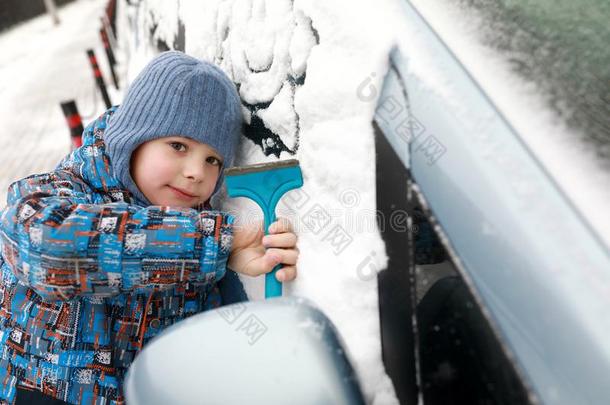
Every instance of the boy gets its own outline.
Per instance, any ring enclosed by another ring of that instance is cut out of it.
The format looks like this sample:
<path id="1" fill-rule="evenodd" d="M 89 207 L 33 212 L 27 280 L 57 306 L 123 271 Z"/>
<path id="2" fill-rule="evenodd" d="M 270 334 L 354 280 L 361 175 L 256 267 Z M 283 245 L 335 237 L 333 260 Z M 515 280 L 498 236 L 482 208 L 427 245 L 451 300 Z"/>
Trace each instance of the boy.
<path id="1" fill-rule="evenodd" d="M 287 221 L 277 221 L 264 238 L 261 227 L 233 228 L 233 216 L 211 209 L 210 198 L 221 186 L 224 168 L 231 165 L 241 126 L 241 102 L 233 84 L 219 68 L 173 50 L 160 55 L 147 65 L 130 87 L 122 105 L 108 110 L 84 130 L 83 145 L 64 159 L 53 172 L 30 176 L 10 185 L 6 208 L 0 216 L 0 403 L 42 403 L 123 404 L 122 381 L 131 362 L 148 341 L 170 325 L 194 314 L 224 303 L 217 284 L 230 269 L 253 276 L 269 272 L 278 262 L 285 265 L 277 274 L 278 281 L 290 281 L 296 276 L 296 237 Z M 243 290 L 234 274 L 229 287 L 243 298 Z"/>

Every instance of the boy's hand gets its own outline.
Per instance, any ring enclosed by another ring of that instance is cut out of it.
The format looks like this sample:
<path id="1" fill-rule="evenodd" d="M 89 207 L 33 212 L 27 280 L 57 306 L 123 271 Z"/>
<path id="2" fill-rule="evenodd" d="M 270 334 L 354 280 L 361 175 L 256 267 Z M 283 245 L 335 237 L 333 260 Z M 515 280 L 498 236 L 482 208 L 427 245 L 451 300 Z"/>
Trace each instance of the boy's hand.
<path id="1" fill-rule="evenodd" d="M 290 281 L 296 277 L 296 267 L 299 251 L 296 246 L 297 238 L 289 221 L 281 218 L 270 225 L 269 234 L 265 236 L 262 224 L 252 224 L 244 226 L 235 226 L 232 249 L 227 266 L 236 272 L 252 276 L 258 276 L 269 272 L 279 263 L 284 265 L 276 274 L 277 280 L 281 282 Z"/>

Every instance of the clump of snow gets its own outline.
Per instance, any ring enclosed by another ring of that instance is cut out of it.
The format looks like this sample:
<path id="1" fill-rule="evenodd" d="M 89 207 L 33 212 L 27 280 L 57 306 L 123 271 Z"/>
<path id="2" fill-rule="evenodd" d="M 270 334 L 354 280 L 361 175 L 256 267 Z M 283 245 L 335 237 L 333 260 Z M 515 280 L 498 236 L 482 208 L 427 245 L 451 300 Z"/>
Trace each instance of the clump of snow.
<path id="1" fill-rule="evenodd" d="M 270 106 L 266 109 L 261 111 L 258 115 L 265 121 L 267 128 L 274 132 L 283 134 L 283 140 L 289 148 L 294 149 L 297 145 L 297 117 L 294 108 L 294 90 L 292 86 L 288 85 L 284 85 L 280 90 L 273 100 Z"/>

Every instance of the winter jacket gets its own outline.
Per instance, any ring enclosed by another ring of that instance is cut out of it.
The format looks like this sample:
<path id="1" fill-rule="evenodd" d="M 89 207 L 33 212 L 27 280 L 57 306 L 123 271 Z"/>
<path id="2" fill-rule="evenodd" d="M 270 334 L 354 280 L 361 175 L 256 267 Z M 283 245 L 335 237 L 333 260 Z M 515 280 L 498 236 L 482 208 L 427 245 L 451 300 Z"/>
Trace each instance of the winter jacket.
<path id="1" fill-rule="evenodd" d="M 88 126 L 83 133 L 83 145 L 65 158 L 53 172 L 29 176 L 10 185 L 6 206 L 0 217 L 0 403 L 13 403 L 17 386 L 37 390 L 70 403 L 89 404 L 124 404 L 122 381 L 131 362 L 149 340 L 171 325 L 191 315 L 222 304 L 217 283 L 224 275 L 232 241 L 232 216 L 218 211 L 156 206 L 142 207 L 134 204 L 131 196 L 114 177 L 104 145 L 103 134 L 107 121 L 118 107 L 113 107 Z"/>

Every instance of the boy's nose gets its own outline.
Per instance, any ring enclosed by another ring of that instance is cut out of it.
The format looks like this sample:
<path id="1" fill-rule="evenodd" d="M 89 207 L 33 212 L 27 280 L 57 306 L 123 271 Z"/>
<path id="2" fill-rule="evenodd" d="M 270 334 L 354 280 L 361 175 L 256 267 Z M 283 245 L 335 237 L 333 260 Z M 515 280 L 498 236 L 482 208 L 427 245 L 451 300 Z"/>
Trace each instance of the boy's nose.
<path id="1" fill-rule="evenodd" d="M 184 176 L 190 179 L 197 181 L 202 181 L 205 177 L 205 171 L 203 165 L 199 162 L 196 164 L 186 164 L 183 169 Z"/>

